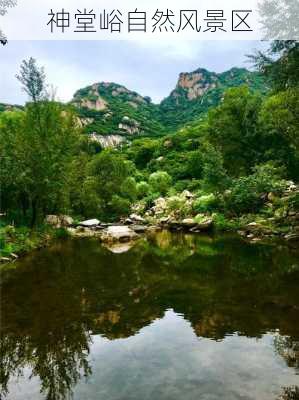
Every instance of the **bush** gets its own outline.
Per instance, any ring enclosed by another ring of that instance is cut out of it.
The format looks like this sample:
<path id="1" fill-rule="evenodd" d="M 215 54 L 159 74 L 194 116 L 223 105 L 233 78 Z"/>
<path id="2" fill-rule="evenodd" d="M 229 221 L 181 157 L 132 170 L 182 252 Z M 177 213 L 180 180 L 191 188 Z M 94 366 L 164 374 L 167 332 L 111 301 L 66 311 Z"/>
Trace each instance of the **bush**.
<path id="1" fill-rule="evenodd" d="M 117 195 L 114 195 L 111 200 L 109 207 L 111 214 L 112 219 L 119 217 L 127 216 L 130 212 L 130 201 Z"/>
<path id="2" fill-rule="evenodd" d="M 163 171 L 158 171 L 153 173 L 152 173 L 149 178 L 149 183 L 151 187 L 153 192 L 157 192 L 161 194 L 161 195 L 165 195 L 170 187 L 172 181 L 171 177 L 167 172 Z"/>
<path id="3" fill-rule="evenodd" d="M 256 182 L 252 176 L 244 177 L 235 180 L 232 186 L 230 194 L 226 201 L 226 207 L 229 211 L 238 215 L 245 213 L 253 213 L 257 212 L 262 205 L 263 201 L 257 190 Z"/>
<path id="4" fill-rule="evenodd" d="M 223 231 L 230 230 L 234 230 L 238 228 L 238 224 L 236 221 L 232 221 L 226 218 L 225 215 L 224 215 L 220 213 L 214 213 L 213 216 L 213 220 L 215 225 L 218 230 Z"/>
<path id="5" fill-rule="evenodd" d="M 254 173 L 251 175 L 237 179 L 233 182 L 230 195 L 227 200 L 226 205 L 228 210 L 239 215 L 243 213 L 255 213 L 260 210 L 264 203 L 265 194 L 271 191 L 272 192 L 280 193 L 285 187 L 285 181 L 280 178 L 284 170 L 275 166 L 271 163 L 264 164 L 254 167 Z"/>
<path id="6" fill-rule="evenodd" d="M 193 204 L 193 210 L 197 213 L 207 212 L 215 210 L 217 208 L 218 202 L 217 197 L 212 193 L 207 195 L 203 195 L 196 199 Z"/>
<path id="7" fill-rule="evenodd" d="M 299 211 L 299 192 L 297 192 L 292 196 L 291 196 L 290 200 L 290 204 L 293 209 L 294 207 L 294 210 Z"/>
<path id="8" fill-rule="evenodd" d="M 192 211 L 191 206 L 187 203 L 185 198 L 184 197 L 176 196 L 172 196 L 168 198 L 167 199 L 167 213 L 173 213 L 175 214 L 177 218 L 184 218 L 189 215 Z"/>
<path id="9" fill-rule="evenodd" d="M 283 168 L 277 166 L 270 162 L 255 166 L 253 170 L 254 172 L 253 176 L 252 176 L 256 183 L 256 188 L 259 193 L 273 192 L 277 193 L 281 193 L 285 188 L 286 184 L 282 177 L 285 172 Z"/>
<path id="10" fill-rule="evenodd" d="M 137 193 L 136 182 L 134 178 L 133 177 L 129 177 L 125 179 L 121 186 L 121 195 L 126 198 L 134 202 L 135 201 L 137 197 Z"/>
<path id="11" fill-rule="evenodd" d="M 150 187 L 148 183 L 144 181 L 140 181 L 142 182 L 137 183 L 136 187 L 137 193 L 137 198 L 140 199 L 141 199 L 147 196 L 150 190 Z"/>
<path id="12" fill-rule="evenodd" d="M 58 239 L 61 239 L 66 238 L 71 236 L 69 232 L 66 228 L 62 227 L 61 228 L 55 229 L 54 232 L 54 237 Z"/>

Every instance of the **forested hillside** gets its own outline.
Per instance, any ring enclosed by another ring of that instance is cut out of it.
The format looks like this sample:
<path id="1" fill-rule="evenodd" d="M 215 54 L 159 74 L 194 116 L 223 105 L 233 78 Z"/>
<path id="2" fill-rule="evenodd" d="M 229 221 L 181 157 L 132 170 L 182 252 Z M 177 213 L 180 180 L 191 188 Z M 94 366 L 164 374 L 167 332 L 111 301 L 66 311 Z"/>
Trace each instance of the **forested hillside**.
<path id="1" fill-rule="evenodd" d="M 273 42 L 268 53 L 254 55 L 257 72 L 235 69 L 222 74 L 216 74 L 200 69 L 190 74 L 181 74 L 176 89 L 159 106 L 152 104 L 151 100 L 116 84 L 99 83 L 78 91 L 70 105 L 63 105 L 47 98 L 45 73 L 33 59 L 23 62 L 18 79 L 31 100 L 22 108 L 2 106 L 0 121 L 0 142 L 2 157 L 0 177 L 1 191 L 1 213 L 5 215 L 3 225 L 39 227 L 47 214 L 68 214 L 78 219 L 91 217 L 106 221 L 113 221 L 125 218 L 133 212 L 137 213 L 149 223 L 159 224 L 166 221 L 177 225 L 187 218 L 199 222 L 208 219 L 215 229 L 238 229 L 253 221 L 262 231 L 282 233 L 298 241 L 299 222 L 298 174 L 299 168 L 299 89 L 298 85 L 299 47 L 297 42 Z M 105 148 L 91 136 L 92 131 L 97 135 L 117 135 L 130 140 L 122 142 L 122 146 Z M 2 246 L 7 253 L 17 234 L 15 228 L 10 236 L 2 239 Z"/>
<path id="2" fill-rule="evenodd" d="M 83 123 L 85 132 L 108 135 L 116 134 L 132 136 L 140 135 L 145 136 L 160 136 L 164 134 L 173 132 L 184 125 L 205 115 L 209 109 L 218 105 L 227 89 L 245 84 L 253 91 L 263 93 L 267 92 L 267 85 L 262 75 L 256 72 L 251 72 L 245 69 L 234 68 L 219 75 L 201 68 L 191 73 L 181 73 L 175 89 L 159 105 L 153 104 L 149 97 L 144 97 L 115 83 L 97 83 L 76 92 L 72 102 L 76 107 Z"/>

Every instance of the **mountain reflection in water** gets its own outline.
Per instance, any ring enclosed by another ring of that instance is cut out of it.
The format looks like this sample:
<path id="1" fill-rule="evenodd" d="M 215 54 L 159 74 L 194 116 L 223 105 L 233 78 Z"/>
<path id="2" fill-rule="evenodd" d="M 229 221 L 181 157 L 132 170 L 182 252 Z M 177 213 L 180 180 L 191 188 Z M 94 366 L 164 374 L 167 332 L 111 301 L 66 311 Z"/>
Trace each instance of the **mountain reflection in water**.
<path id="1" fill-rule="evenodd" d="M 127 252 L 112 252 L 93 239 L 66 240 L 26 257 L 1 273 L 1 352 L 0 379 L 2 396 L 8 400 L 43 399 L 53 400 L 68 398 L 73 393 L 75 399 L 131 400 L 136 399 L 174 400 L 178 399 L 247 399 L 270 400 L 299 398 L 299 273 L 298 252 L 277 246 L 249 245 L 232 236 L 210 237 L 161 232 L 146 240 L 142 240 Z"/>

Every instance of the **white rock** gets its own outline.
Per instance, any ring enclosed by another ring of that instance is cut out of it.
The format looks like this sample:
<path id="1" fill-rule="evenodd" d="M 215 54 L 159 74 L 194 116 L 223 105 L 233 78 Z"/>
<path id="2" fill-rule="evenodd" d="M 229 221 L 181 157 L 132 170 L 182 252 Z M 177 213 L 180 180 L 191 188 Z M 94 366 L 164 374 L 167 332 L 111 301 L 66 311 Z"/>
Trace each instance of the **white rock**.
<path id="1" fill-rule="evenodd" d="M 131 229 L 127 226 L 110 226 L 105 230 L 104 229 L 103 234 L 102 238 L 103 242 L 113 242 L 117 241 L 124 242 L 128 242 L 135 239 L 139 237 L 139 235 L 137 234 Z"/>
<path id="2" fill-rule="evenodd" d="M 100 221 L 97 219 L 89 219 L 91 220 L 86 220 L 79 223 L 80 226 L 87 227 L 94 227 L 100 224 Z"/>
<path id="3" fill-rule="evenodd" d="M 55 215 L 47 215 L 45 219 L 45 222 L 50 225 L 52 225 L 50 226 L 60 227 L 60 220 L 59 216 Z"/>
<path id="4" fill-rule="evenodd" d="M 72 217 L 71 217 L 67 215 L 60 215 L 59 217 L 61 226 L 65 227 L 69 227 L 69 226 L 73 225 L 74 222 Z"/>
<path id="5" fill-rule="evenodd" d="M 57 228 L 63 227 L 67 227 L 72 225 L 73 223 L 73 218 L 67 215 L 47 215 L 45 219 L 45 222 L 50 225 Z"/>
<path id="6" fill-rule="evenodd" d="M 183 218 L 181 225 L 185 227 L 193 227 L 197 225 L 197 224 L 194 220 L 193 218 L 185 218 L 184 220 Z"/>
<path id="7" fill-rule="evenodd" d="M 137 222 L 144 223 L 145 223 L 145 219 L 140 216 L 137 214 L 132 214 L 129 216 L 129 220 L 130 219 Z"/>

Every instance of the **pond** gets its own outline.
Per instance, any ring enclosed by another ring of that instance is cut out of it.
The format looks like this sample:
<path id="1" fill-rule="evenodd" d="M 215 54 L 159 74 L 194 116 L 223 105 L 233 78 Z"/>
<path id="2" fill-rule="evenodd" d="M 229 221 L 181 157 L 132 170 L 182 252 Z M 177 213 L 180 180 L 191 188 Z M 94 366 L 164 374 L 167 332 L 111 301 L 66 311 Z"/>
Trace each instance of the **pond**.
<path id="1" fill-rule="evenodd" d="M 1 398 L 9 400 L 61 399 L 90 400 L 217 400 L 262 400 L 299 399 L 299 253 L 282 245 L 249 245 L 232 235 L 214 236 L 175 234 L 163 231 L 146 239 L 142 239 L 130 249 L 124 247 L 108 248 L 101 246 L 96 239 L 68 239 L 55 243 L 50 247 L 31 254 L 1 271 L 1 361 L 0 368 Z"/>

